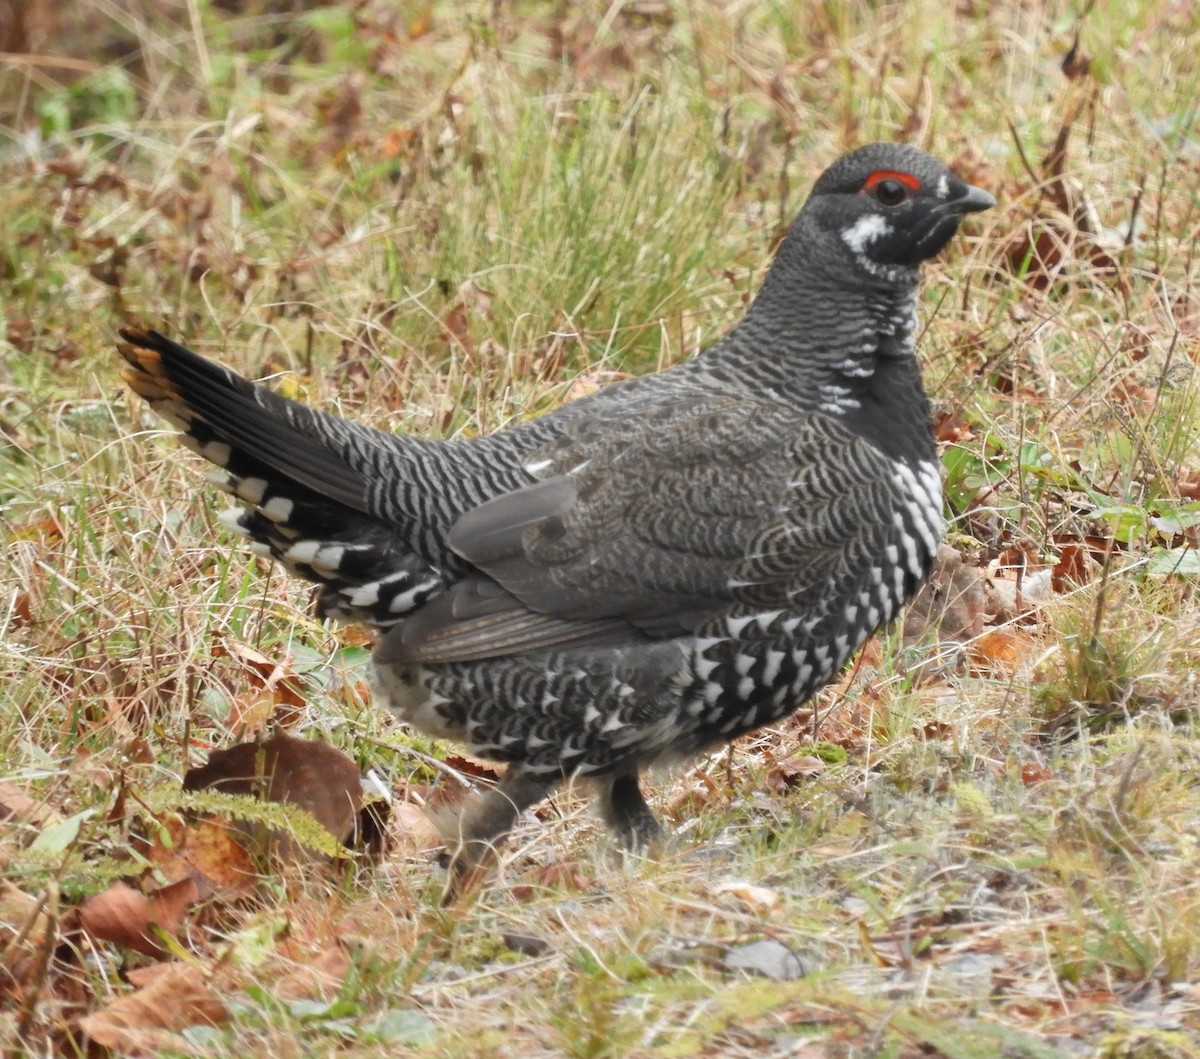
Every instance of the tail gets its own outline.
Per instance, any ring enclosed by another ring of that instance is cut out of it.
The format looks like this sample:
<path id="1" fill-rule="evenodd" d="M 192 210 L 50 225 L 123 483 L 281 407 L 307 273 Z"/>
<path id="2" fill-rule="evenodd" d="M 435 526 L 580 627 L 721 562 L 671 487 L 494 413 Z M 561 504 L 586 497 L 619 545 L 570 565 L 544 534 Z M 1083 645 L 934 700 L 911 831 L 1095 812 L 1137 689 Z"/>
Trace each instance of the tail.
<path id="1" fill-rule="evenodd" d="M 395 438 L 344 421 L 282 397 L 154 331 L 122 329 L 119 351 L 129 365 L 121 374 L 130 387 L 181 433 L 182 443 L 218 467 L 209 481 L 244 504 L 220 516 L 226 527 L 252 540 L 255 552 L 274 557 L 293 572 L 318 584 L 318 613 L 388 627 L 444 589 L 447 580 L 437 563 L 414 554 L 399 526 L 380 516 L 372 502 L 371 482 L 385 481 L 390 460 L 392 478 L 400 457 Z"/>

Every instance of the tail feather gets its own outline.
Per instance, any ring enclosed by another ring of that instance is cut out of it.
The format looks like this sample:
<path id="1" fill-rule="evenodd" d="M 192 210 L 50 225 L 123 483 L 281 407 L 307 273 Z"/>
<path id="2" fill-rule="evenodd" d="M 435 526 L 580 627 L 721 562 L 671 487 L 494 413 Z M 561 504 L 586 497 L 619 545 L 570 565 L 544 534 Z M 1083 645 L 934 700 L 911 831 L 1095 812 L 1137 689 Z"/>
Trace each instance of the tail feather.
<path id="1" fill-rule="evenodd" d="M 366 476 L 352 461 L 351 425 L 281 397 L 153 331 L 123 330 L 120 351 L 129 366 L 123 373 L 126 382 L 181 434 L 182 443 L 219 468 L 208 480 L 246 506 L 225 511 L 220 520 L 230 530 L 250 540 L 255 551 L 278 560 L 292 572 L 316 583 L 319 614 L 387 627 L 444 589 L 448 580 L 437 566 L 411 553 L 398 528 L 366 510 Z"/>
<path id="2" fill-rule="evenodd" d="M 270 469 L 324 497 L 366 514 L 366 481 L 362 473 L 347 462 L 332 443 L 344 442 L 348 425 L 271 392 L 154 331 L 122 330 L 120 352 L 129 365 L 122 375 L 131 388 L 188 437 L 201 444 L 200 454 L 221 466 L 235 470 L 203 450 L 215 440 L 239 451 L 248 461 Z"/>

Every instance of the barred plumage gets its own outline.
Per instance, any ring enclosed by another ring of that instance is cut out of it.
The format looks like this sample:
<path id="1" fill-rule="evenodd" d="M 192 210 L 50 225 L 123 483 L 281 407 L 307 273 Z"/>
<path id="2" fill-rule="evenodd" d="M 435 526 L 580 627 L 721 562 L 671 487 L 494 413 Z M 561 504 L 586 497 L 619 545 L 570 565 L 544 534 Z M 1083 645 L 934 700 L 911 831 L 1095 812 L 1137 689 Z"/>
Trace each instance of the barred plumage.
<path id="1" fill-rule="evenodd" d="M 539 419 L 484 439 L 437 442 L 383 434 L 286 400 L 153 332 L 123 331 L 129 385 L 184 434 L 185 443 L 219 467 L 214 482 L 243 503 L 225 522 L 294 572 L 317 583 L 320 613 L 384 629 L 373 656 L 380 697 L 400 718 L 510 765 L 507 780 L 462 820 L 457 870 L 468 871 L 522 810 L 570 774 L 595 777 L 608 820 L 630 844 L 651 839 L 658 828 L 638 789 L 638 772 L 650 761 L 719 744 L 795 710 L 838 671 L 868 635 L 893 618 L 930 570 L 941 533 L 940 488 L 926 402 L 912 348 L 918 266 L 950 240 L 962 215 L 995 204 L 920 150 L 877 143 L 843 157 L 820 178 L 743 321 L 713 348 L 672 370 L 615 385 Z"/>

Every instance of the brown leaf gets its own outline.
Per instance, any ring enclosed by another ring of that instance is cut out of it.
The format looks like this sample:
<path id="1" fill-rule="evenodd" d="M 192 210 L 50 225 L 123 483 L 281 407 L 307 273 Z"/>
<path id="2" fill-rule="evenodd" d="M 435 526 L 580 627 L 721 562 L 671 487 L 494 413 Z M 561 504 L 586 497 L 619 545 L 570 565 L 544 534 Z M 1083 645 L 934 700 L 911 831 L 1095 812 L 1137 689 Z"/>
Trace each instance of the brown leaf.
<path id="1" fill-rule="evenodd" d="M 1200 501 L 1200 472 L 1192 471 L 1182 475 L 1178 483 L 1178 490 L 1181 498 L 1192 501 Z"/>
<path id="2" fill-rule="evenodd" d="M 766 781 L 770 788 L 778 792 L 795 786 L 803 780 L 826 771 L 826 763 L 820 758 L 813 755 L 806 755 L 801 757 L 786 758 L 775 763 L 768 772 Z"/>
<path id="3" fill-rule="evenodd" d="M 362 804 L 361 775 L 353 760 L 324 742 L 298 739 L 280 732 L 261 743 L 246 743 L 213 752 L 204 767 L 189 770 L 184 779 L 184 789 L 190 791 L 213 789 L 229 793 L 258 795 L 266 800 L 294 805 L 307 811 L 323 827 L 339 840 L 346 841 L 354 834 Z M 284 833 L 271 835 L 273 853 L 287 863 L 307 858 L 311 855 Z"/>
<path id="4" fill-rule="evenodd" d="M 195 1025 L 215 1026 L 226 1022 L 229 1016 L 225 1006 L 206 984 L 200 970 L 192 965 L 172 962 L 150 977 L 149 983 L 81 1020 L 81 1027 L 95 1043 L 123 1053 L 154 1055 L 169 1050 L 185 1051 L 184 1042 L 170 1033 Z"/>
<path id="5" fill-rule="evenodd" d="M 452 344 L 456 344 L 468 355 L 475 354 L 475 347 L 470 336 L 469 320 L 474 316 L 487 320 L 493 319 L 492 304 L 495 296 L 494 292 L 481 287 L 471 278 L 461 284 L 450 307 L 442 317 L 443 337 Z"/>
<path id="6" fill-rule="evenodd" d="M 1021 781 L 1026 786 L 1030 786 L 1053 779 L 1053 773 L 1044 765 L 1027 761 L 1021 768 Z"/>
<path id="7" fill-rule="evenodd" d="M 974 663 L 986 672 L 999 671 L 1008 672 L 1037 644 L 1032 636 L 1010 626 L 1000 628 L 992 629 L 970 644 L 970 654 Z"/>
<path id="8" fill-rule="evenodd" d="M 961 555 L 950 546 L 941 545 L 932 574 L 906 611 L 903 628 L 903 641 L 906 647 L 915 645 L 960 644 L 973 639 L 982 631 L 986 599 L 981 570 L 964 565 Z"/>
<path id="9" fill-rule="evenodd" d="M 123 883 L 117 883 L 84 902 L 80 909 L 80 924 L 94 938 L 115 943 L 150 956 L 162 956 L 165 950 L 155 935 L 154 927 L 169 934 L 176 934 L 188 910 L 199 899 L 200 893 L 196 880 L 186 878 L 146 895 Z"/>
<path id="10" fill-rule="evenodd" d="M 393 830 L 397 843 L 402 849 L 417 852 L 435 849 L 443 845 L 442 833 L 428 814 L 412 802 L 400 801 L 393 804 L 391 808 L 391 815 L 395 823 Z"/>
<path id="11" fill-rule="evenodd" d="M 778 904 L 780 899 L 777 891 L 742 880 L 723 882 L 714 887 L 712 892 L 714 896 L 730 896 L 740 902 L 751 912 L 760 913 L 767 913 Z"/>
<path id="12" fill-rule="evenodd" d="M 17 977 L 15 970 L 19 962 L 25 969 L 31 966 L 31 957 L 42 948 L 47 933 L 53 926 L 45 895 L 41 898 L 25 892 L 8 881 L 0 881 L 0 952 L 6 953 L 0 976 L 0 995 L 3 995 L 4 977 Z"/>
<path id="13" fill-rule="evenodd" d="M 448 755 L 442 760 L 446 766 L 469 777 L 491 781 L 497 781 L 500 777 L 500 773 L 494 763 L 462 753 Z"/>
<path id="14" fill-rule="evenodd" d="M 954 413 L 944 411 L 934 418 L 934 432 L 937 441 L 943 443 L 958 443 L 972 440 L 976 437 L 971 430 L 969 424 L 960 416 Z"/>
<path id="15" fill-rule="evenodd" d="M 539 892 L 546 890 L 584 892 L 593 885 L 594 880 L 580 861 L 567 858 L 563 858 L 544 865 L 536 871 L 537 885 L 517 884 L 512 889 L 512 896 L 519 901 L 526 901 L 532 898 Z"/>
<path id="16" fill-rule="evenodd" d="M 283 1000 L 312 999 L 332 1000 L 337 993 L 350 967 L 350 957 L 345 946 L 339 942 L 335 942 L 309 962 L 301 964 L 278 980 L 274 989 L 274 995 Z"/>
<path id="17" fill-rule="evenodd" d="M 30 593 L 22 591 L 17 593 L 12 603 L 11 627 L 15 629 L 33 626 L 36 622 Z"/>
<path id="18" fill-rule="evenodd" d="M 289 667 L 274 661 L 250 646 L 227 638 L 213 645 L 212 652 L 214 657 L 230 657 L 240 664 L 260 693 L 235 698 L 235 712 L 234 721 L 239 734 L 248 735 L 263 729 L 270 720 L 286 724 L 296 719 L 304 710 L 306 702 L 300 679 Z"/>
<path id="19" fill-rule="evenodd" d="M 1091 554 L 1089 547 L 1082 541 L 1069 541 L 1059 545 L 1060 559 L 1053 567 L 1051 581 L 1053 592 L 1060 593 L 1068 591 L 1073 587 L 1082 586 L 1090 581 L 1097 565 Z"/>
<path id="20" fill-rule="evenodd" d="M 563 399 L 563 403 L 569 403 L 591 395 L 602 388 L 622 379 L 629 377 L 627 373 L 608 371 L 595 371 L 580 374 L 573 379 Z"/>
<path id="21" fill-rule="evenodd" d="M 458 345 L 465 353 L 470 354 L 475 350 L 470 338 L 466 305 L 460 300 L 455 300 L 442 318 L 443 337 L 450 343 Z"/>
<path id="22" fill-rule="evenodd" d="M 416 40 L 430 33 L 433 29 L 434 21 L 431 4 L 422 4 L 410 16 L 407 23 L 407 33 L 410 40 Z"/>
<path id="23" fill-rule="evenodd" d="M 239 840 L 240 830 L 220 817 L 206 816 L 194 821 L 187 821 L 175 814 L 160 821 L 161 833 L 157 835 L 147 855 L 162 874 L 174 881 L 191 878 L 197 882 L 202 898 L 215 891 L 230 894 L 248 893 L 259 879 L 251 854 Z"/>
<path id="24" fill-rule="evenodd" d="M 277 704 L 274 693 L 269 689 L 257 687 L 236 695 L 232 698 L 227 724 L 231 733 L 240 738 L 253 737 L 265 731 L 271 724 L 275 716 Z"/>
<path id="25" fill-rule="evenodd" d="M 27 795 L 16 784 L 6 781 L 0 781 L 0 822 L 32 825 L 39 831 L 59 821 L 61 817 L 56 811 L 42 802 Z"/>

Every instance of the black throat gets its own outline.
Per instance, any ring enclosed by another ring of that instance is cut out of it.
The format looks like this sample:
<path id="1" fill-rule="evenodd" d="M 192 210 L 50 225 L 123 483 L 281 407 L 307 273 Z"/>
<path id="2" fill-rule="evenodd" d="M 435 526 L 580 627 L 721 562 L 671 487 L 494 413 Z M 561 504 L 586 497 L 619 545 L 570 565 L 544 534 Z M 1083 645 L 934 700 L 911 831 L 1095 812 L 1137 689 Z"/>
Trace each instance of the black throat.
<path id="1" fill-rule="evenodd" d="M 935 460 L 936 454 L 930 416 L 929 404 L 915 359 L 910 352 L 899 356 L 878 356 L 873 360 L 874 370 L 869 376 L 844 375 L 836 373 L 837 385 L 846 387 L 851 404 L 840 415 L 848 428 L 868 441 L 887 456 L 903 461 L 911 466 Z"/>

